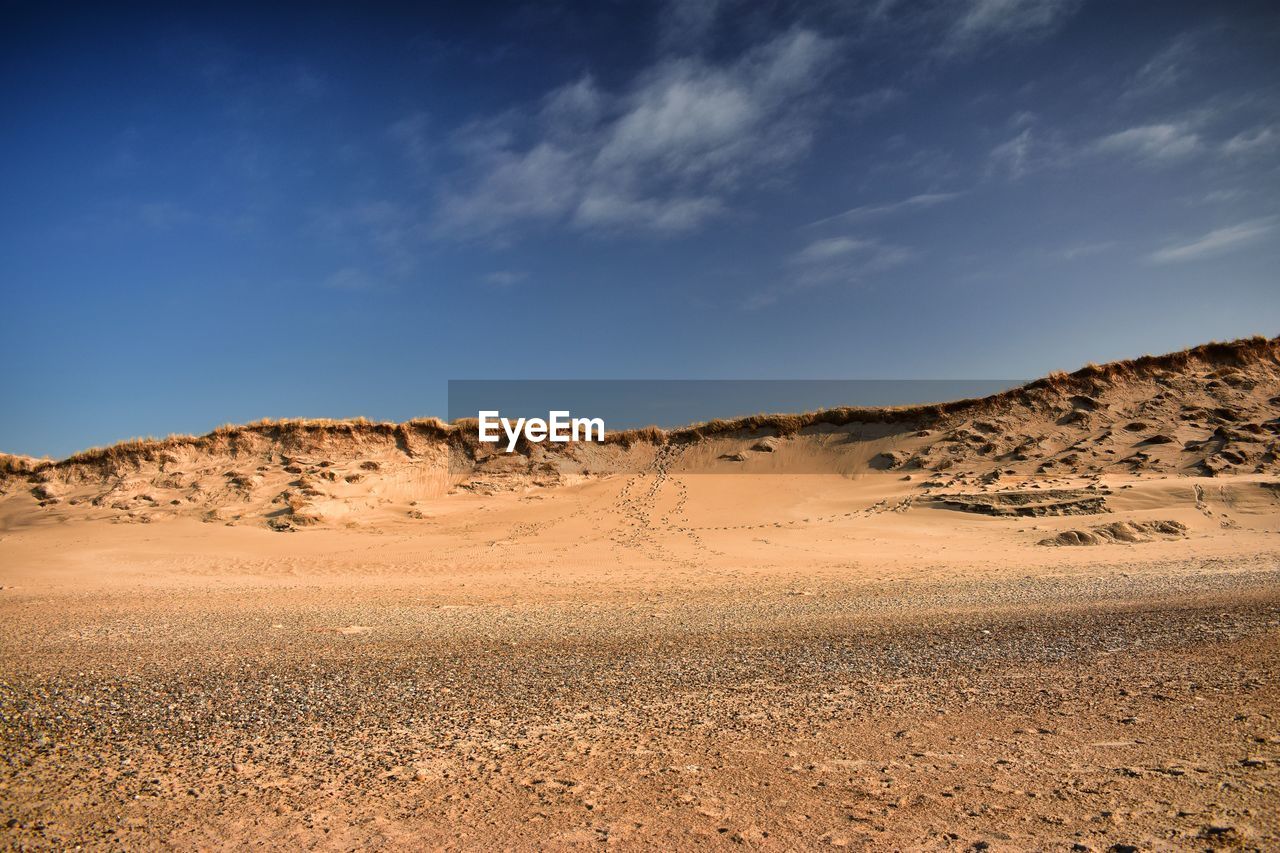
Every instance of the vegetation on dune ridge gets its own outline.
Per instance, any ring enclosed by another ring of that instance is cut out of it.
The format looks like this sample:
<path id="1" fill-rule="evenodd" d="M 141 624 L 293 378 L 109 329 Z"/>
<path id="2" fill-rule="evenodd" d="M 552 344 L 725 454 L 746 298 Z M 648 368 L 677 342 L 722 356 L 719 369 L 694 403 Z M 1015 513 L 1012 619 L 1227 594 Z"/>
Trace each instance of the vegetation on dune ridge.
<path id="1" fill-rule="evenodd" d="M 54 461 L 49 459 L 0 453 L 0 476 L 25 475 L 54 464 Z"/>
<path id="2" fill-rule="evenodd" d="M 181 448 L 203 449 L 222 441 L 232 440 L 252 434 L 276 440 L 305 434 L 350 435 L 381 435 L 402 437 L 411 432 L 434 437 L 445 437 L 456 432 L 457 428 L 433 417 L 412 419 L 404 422 L 380 422 L 358 417 L 351 419 L 274 419 L 266 418 L 243 425 L 225 424 L 202 436 L 172 435 L 165 438 L 134 438 L 108 446 L 81 451 L 55 464 L 61 465 L 82 464 Z"/>
<path id="3" fill-rule="evenodd" d="M 1160 373 L 1186 369 L 1197 364 L 1237 366 L 1268 362 L 1280 368 L 1280 337 L 1256 336 L 1229 342 L 1213 342 L 1163 355 L 1151 355 L 1099 365 L 1091 364 L 1071 373 L 1057 372 L 1018 387 L 986 397 L 899 407 L 841 407 L 797 414 L 765 413 L 728 420 L 719 419 L 668 430 L 653 426 L 609 433 L 604 442 L 628 447 L 638 444 L 685 443 L 729 433 L 771 430 L 783 436 L 817 425 L 843 426 L 852 423 L 891 423 L 916 420 L 932 420 L 959 413 L 1034 403 L 1037 396 L 1044 393 L 1061 396 L 1096 392 L 1100 386 L 1144 379 Z M 359 437 L 381 435 L 407 443 L 410 437 L 455 441 L 465 445 L 474 444 L 474 418 L 460 419 L 451 424 L 433 416 L 401 422 L 380 422 L 360 417 L 351 419 L 265 419 L 241 425 L 225 424 L 202 436 L 172 435 L 165 438 L 136 438 L 80 452 L 59 461 L 0 453 L 0 475 L 26 475 L 48 468 L 152 457 L 165 450 L 188 449 L 200 450 L 254 435 L 273 440 L 319 435 Z"/>

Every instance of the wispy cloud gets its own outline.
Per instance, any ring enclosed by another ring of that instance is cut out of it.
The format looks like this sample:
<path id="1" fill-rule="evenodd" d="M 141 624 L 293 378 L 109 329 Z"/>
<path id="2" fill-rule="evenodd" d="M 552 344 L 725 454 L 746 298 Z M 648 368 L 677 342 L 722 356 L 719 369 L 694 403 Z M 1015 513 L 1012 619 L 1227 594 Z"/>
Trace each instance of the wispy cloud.
<path id="1" fill-rule="evenodd" d="M 1002 174 L 1014 180 L 1020 179 L 1032 171 L 1037 162 L 1036 151 L 1038 142 L 1033 128 L 1027 127 L 1015 136 L 993 147 L 988 156 L 988 174 Z"/>
<path id="2" fill-rule="evenodd" d="M 1094 243 L 1081 244 L 1067 247 L 1052 252 L 1051 256 L 1059 260 L 1072 261 L 1104 253 L 1118 246 L 1118 241 L 1103 241 Z"/>
<path id="3" fill-rule="evenodd" d="M 867 205 L 851 208 L 840 213 L 811 222 L 802 227 L 812 227 L 838 221 L 862 220 L 885 216 L 915 209 L 922 209 L 936 206 L 962 196 L 964 192 L 943 192 L 918 194 L 896 202 L 877 205 Z"/>
<path id="4" fill-rule="evenodd" d="M 1267 217 L 1243 222 L 1227 227 L 1216 229 L 1190 242 L 1171 245 L 1152 253 L 1149 257 L 1150 261 L 1159 264 L 1180 263 L 1218 255 L 1251 243 L 1275 231 L 1276 227 L 1276 217 Z"/>
<path id="5" fill-rule="evenodd" d="M 1236 202 L 1250 195 L 1252 191 L 1236 187 L 1231 188 L 1223 188 L 1209 191 L 1202 196 L 1198 201 L 1210 204 L 1227 204 Z"/>
<path id="6" fill-rule="evenodd" d="M 642 73 L 630 90 L 618 95 L 601 90 L 589 76 L 548 94 L 526 129 L 501 121 L 463 134 L 464 175 L 445 193 L 437 213 L 436 232 L 444 237 L 489 238 L 521 225 L 542 222 L 589 230 L 632 228 L 660 232 L 687 232 L 727 210 L 732 196 L 748 177 L 766 171 L 772 178 L 808 150 L 817 117 L 813 108 L 824 75 L 835 62 L 834 42 L 806 29 L 792 30 L 720 66 L 689 58 L 665 59 Z"/>
<path id="7" fill-rule="evenodd" d="M 1199 136 L 1184 124 L 1164 123 L 1133 127 L 1101 138 L 1093 146 L 1097 152 L 1125 155 L 1150 164 L 1163 164 L 1183 159 L 1197 152 L 1202 145 Z"/>
<path id="8" fill-rule="evenodd" d="M 1044 128 L 1038 114 L 1025 110 L 1021 110 L 1012 114 L 1006 123 L 1014 135 L 992 147 L 988 153 L 985 172 L 988 177 L 999 176 L 1015 181 L 1042 170 L 1063 166 L 1074 160 L 1074 153 L 1055 128 Z"/>
<path id="9" fill-rule="evenodd" d="M 780 297 L 782 291 L 778 289 L 771 289 L 758 292 L 747 297 L 742 304 L 743 309 L 749 311 L 755 311 L 763 309 L 773 305 L 777 303 Z"/>
<path id="10" fill-rule="evenodd" d="M 834 237 L 814 241 L 792 256 L 791 262 L 806 265 L 825 262 L 874 248 L 877 244 L 873 240 L 849 237 Z"/>
<path id="11" fill-rule="evenodd" d="M 1196 48 L 1199 37 L 1197 33 L 1183 33 L 1174 38 L 1170 43 L 1158 52 L 1135 73 L 1123 93 L 1124 98 L 1137 98 L 1169 90 L 1187 78 L 1196 53 Z"/>
<path id="12" fill-rule="evenodd" d="M 953 5 L 961 10 L 955 18 L 943 43 L 943 52 L 951 54 L 971 52 L 991 41 L 1041 37 L 1053 31 L 1079 7 L 1077 0 L 971 0 Z"/>
<path id="13" fill-rule="evenodd" d="M 906 93 L 900 88 L 893 86 L 887 86 L 854 96 L 849 100 L 848 104 L 853 115 L 858 118 L 864 118 L 880 111 L 906 97 Z"/>
<path id="14" fill-rule="evenodd" d="M 813 240 L 787 259 L 788 273 L 782 283 L 750 295 L 742 304 L 746 310 L 757 310 L 776 303 L 785 296 L 821 286 L 854 283 L 901 265 L 913 259 L 917 253 L 906 247 L 885 243 L 877 238 L 847 235 Z"/>
<path id="15" fill-rule="evenodd" d="M 1230 157 L 1246 157 L 1272 151 L 1280 146 L 1280 134 L 1274 126 L 1267 126 L 1239 133 L 1224 143 L 1222 147 L 1223 153 Z"/>
<path id="16" fill-rule="evenodd" d="M 1138 125 L 1108 134 L 1085 143 L 1065 141 L 1059 133 L 1042 130 L 1029 113 L 1022 113 L 1015 117 L 1014 124 L 1022 128 L 1017 134 L 993 147 L 988 156 L 987 175 L 1004 175 L 1013 181 L 1047 168 L 1059 168 L 1078 164 L 1085 155 L 1120 157 L 1145 166 L 1158 167 L 1175 164 L 1216 147 L 1207 143 L 1195 128 L 1206 118 Z M 1242 150 L 1253 144 L 1266 145 L 1270 140 L 1263 131 L 1257 139 L 1240 135 L 1235 148 Z"/>

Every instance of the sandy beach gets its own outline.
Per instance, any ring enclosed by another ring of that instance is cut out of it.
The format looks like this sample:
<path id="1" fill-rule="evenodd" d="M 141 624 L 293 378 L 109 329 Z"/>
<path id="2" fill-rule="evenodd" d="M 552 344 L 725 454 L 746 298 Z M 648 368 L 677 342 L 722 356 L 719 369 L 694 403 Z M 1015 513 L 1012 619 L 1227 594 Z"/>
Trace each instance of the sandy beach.
<path id="1" fill-rule="evenodd" d="M 727 430 L 687 441 L 597 447 L 584 476 L 561 456 L 476 459 L 468 476 L 441 487 L 440 456 L 329 428 L 308 438 L 242 435 L 233 450 L 173 440 L 9 475 L 0 511 L 4 843 L 13 848 L 253 847 L 268 838 L 291 847 L 478 849 L 575 846 L 922 849 L 1064 849 L 1269 848 L 1277 843 L 1280 498 L 1265 438 L 1228 447 L 1192 440 L 1274 423 L 1275 361 L 1200 353 L 1189 362 L 1101 368 L 1106 375 L 1059 381 L 1032 402 L 1014 399 L 894 422 Z M 926 470 L 956 432 L 998 415 L 1005 449 L 948 451 L 963 462 Z M 1155 448 L 1142 462 L 1105 452 L 1111 442 Z M 1088 419 L 1070 417 L 1083 382 L 1094 384 Z M 1212 399 L 1157 394 L 1180 381 Z M 1042 451 L 1014 458 L 1030 436 Z M 1231 427 L 1202 422 L 1231 411 Z"/>

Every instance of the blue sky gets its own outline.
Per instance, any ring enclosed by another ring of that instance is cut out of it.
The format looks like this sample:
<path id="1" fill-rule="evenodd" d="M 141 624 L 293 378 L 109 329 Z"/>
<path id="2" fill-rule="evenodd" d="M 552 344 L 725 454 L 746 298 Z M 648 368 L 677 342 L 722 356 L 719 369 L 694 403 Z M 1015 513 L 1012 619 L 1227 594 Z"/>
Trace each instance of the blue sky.
<path id="1" fill-rule="evenodd" d="M 1273 3 L 990 1 L 727 2 L 447 4 L 153 5 L 5 3 L 0 43 L 0 277 L 7 321 L 0 345 L 8 386 L 0 416 L 0 450 L 54 456 L 136 435 L 193 432 L 267 416 L 403 418 L 444 413 L 448 378 L 968 378 L 1026 376 L 1280 328 L 1280 16 Z"/>

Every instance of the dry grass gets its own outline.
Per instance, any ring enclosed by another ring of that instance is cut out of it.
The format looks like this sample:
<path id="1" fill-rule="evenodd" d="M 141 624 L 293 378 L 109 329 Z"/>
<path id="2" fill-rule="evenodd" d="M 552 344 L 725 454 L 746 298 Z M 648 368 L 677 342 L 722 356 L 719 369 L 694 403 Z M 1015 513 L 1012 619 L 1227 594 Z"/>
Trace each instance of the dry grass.
<path id="1" fill-rule="evenodd" d="M 645 427 L 628 430 L 605 433 L 604 444 L 619 444 L 625 448 L 629 448 L 636 444 L 648 443 L 659 444 L 667 440 L 668 432 L 659 427 L 650 425 Z"/>
<path id="2" fill-rule="evenodd" d="M 45 458 L 38 458 L 0 453 L 0 475 L 24 475 L 32 473 L 54 464 L 53 460 Z"/>
<path id="3" fill-rule="evenodd" d="M 203 436 L 173 435 L 163 438 L 134 438 L 105 447 L 95 447 L 75 454 L 55 464 L 62 465 L 88 464 L 134 458 L 153 460 L 159 453 L 181 449 L 207 449 L 222 442 L 232 442 L 252 434 L 276 440 L 297 436 L 322 434 L 356 436 L 363 434 L 406 437 L 413 432 L 423 437 L 446 437 L 455 433 L 458 429 L 436 418 L 419 418 L 404 422 L 374 422 L 362 417 L 347 420 L 325 419 L 264 419 L 241 425 L 228 424 L 220 426 Z"/>
<path id="4" fill-rule="evenodd" d="M 785 436 L 816 425 L 843 426 L 852 423 L 931 423 L 947 416 L 1042 402 L 1046 397 L 1096 392 L 1100 386 L 1147 378 L 1161 373 L 1184 370 L 1196 365 L 1239 366 L 1260 363 L 1280 364 L 1280 339 L 1257 336 L 1230 342 L 1213 342 L 1178 352 L 1099 365 L 1091 363 L 1072 373 L 1054 372 L 1041 379 L 992 396 L 916 406 L 863 408 L 843 407 L 797 414 L 759 414 L 731 420 L 718 419 L 666 431 L 655 426 L 609 433 L 604 442 L 629 447 L 637 444 L 686 443 L 729 433 L 770 431 Z M 406 446 L 411 438 L 453 441 L 467 448 L 475 446 L 475 418 L 461 419 L 451 425 L 437 418 L 420 418 L 402 422 L 377 422 L 362 417 L 351 419 L 265 419 L 242 425 L 225 424 L 202 436 L 172 435 L 165 438 L 137 438 L 80 452 L 58 462 L 0 453 L 0 475 L 26 475 L 52 465 L 60 467 L 137 460 L 152 461 L 162 452 L 183 449 L 204 450 L 257 435 L 275 441 L 320 435 L 392 437 Z"/>
<path id="5" fill-rule="evenodd" d="M 844 426 L 853 423 L 931 423 L 947 416 L 1035 402 L 1037 395 L 1046 393 L 1058 396 L 1096 392 L 1099 385 L 1143 379 L 1161 373 L 1186 369 L 1195 364 L 1243 366 L 1264 361 L 1280 366 L 1280 338 L 1254 337 L 1229 342 L 1213 342 L 1185 350 L 1158 356 L 1146 355 L 1139 358 L 1100 365 L 1091 362 L 1073 373 L 1057 371 L 1023 386 L 983 398 L 970 398 L 943 403 L 898 407 L 843 407 L 797 414 L 759 414 L 731 420 L 718 419 L 668 431 L 652 427 L 609 434 L 607 440 L 628 447 L 635 443 L 690 442 L 717 435 L 741 432 L 772 431 L 780 435 L 789 435 L 816 425 Z"/>

